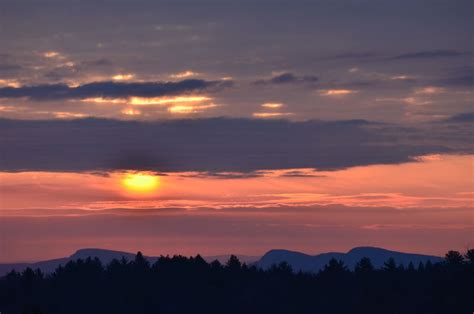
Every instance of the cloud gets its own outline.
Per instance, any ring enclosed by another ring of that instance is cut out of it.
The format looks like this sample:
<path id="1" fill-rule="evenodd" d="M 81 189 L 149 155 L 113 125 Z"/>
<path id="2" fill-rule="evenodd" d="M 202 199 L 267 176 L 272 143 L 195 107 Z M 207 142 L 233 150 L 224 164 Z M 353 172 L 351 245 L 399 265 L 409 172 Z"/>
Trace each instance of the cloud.
<path id="1" fill-rule="evenodd" d="M 54 82 L 59 82 L 67 78 L 73 77 L 77 75 L 80 70 L 80 69 L 74 66 L 57 66 L 52 69 L 44 74 L 44 78 Z"/>
<path id="2" fill-rule="evenodd" d="M 9 79 L 5 80 L 6 79 L 0 79 L 0 87 L 5 87 L 3 86 L 11 87 L 15 87 L 17 88 L 21 86 L 20 82 L 19 82 L 16 80 Z"/>
<path id="3" fill-rule="evenodd" d="M 327 177 L 325 175 L 321 175 L 315 174 L 316 173 L 311 171 L 295 170 L 290 170 L 292 171 L 287 171 L 282 174 L 281 176 L 283 177 L 302 178 L 323 178 Z"/>
<path id="4" fill-rule="evenodd" d="M 115 81 L 127 81 L 132 80 L 135 76 L 135 74 L 128 73 L 126 74 L 117 74 L 112 76 L 112 79 Z"/>
<path id="5" fill-rule="evenodd" d="M 472 89 L 472 87 L 474 84 L 474 66 L 466 66 L 458 68 L 451 71 L 444 77 L 437 80 L 433 81 L 433 85 L 442 86 L 446 86 L 466 88 Z"/>
<path id="6" fill-rule="evenodd" d="M 43 53 L 42 52 L 42 56 L 45 58 L 63 58 L 63 55 L 56 51 L 47 51 Z"/>
<path id="7" fill-rule="evenodd" d="M 430 100 L 426 100 L 422 98 L 416 97 L 404 97 L 402 98 L 376 98 L 375 101 L 378 102 L 386 102 L 403 103 L 409 105 L 417 106 L 426 105 L 433 103 L 434 102 Z"/>
<path id="8" fill-rule="evenodd" d="M 168 107 L 168 112 L 169 112 L 173 114 L 184 114 L 199 113 L 207 110 L 210 109 L 218 107 L 218 105 L 214 104 L 210 103 L 212 104 L 200 105 L 174 105 L 170 107 Z"/>
<path id="9" fill-rule="evenodd" d="M 113 64 L 112 61 L 105 58 L 99 58 L 99 59 L 85 61 L 81 62 L 85 65 L 96 66 L 108 66 Z"/>
<path id="10" fill-rule="evenodd" d="M 185 71 L 174 74 L 171 74 L 170 77 L 176 79 L 181 79 L 190 77 L 195 76 L 201 74 L 190 70 L 187 70 Z"/>
<path id="11" fill-rule="evenodd" d="M 277 109 L 282 107 L 285 105 L 282 103 L 273 103 L 267 102 L 269 103 L 265 103 L 261 104 L 261 107 L 271 109 Z"/>
<path id="12" fill-rule="evenodd" d="M 299 76 L 293 73 L 289 72 L 283 72 L 285 73 L 280 73 L 275 75 L 268 79 L 263 79 L 255 81 L 255 84 L 259 85 L 276 84 L 284 84 L 305 83 L 316 83 L 320 79 L 316 76 L 309 75 L 305 76 Z"/>
<path id="13" fill-rule="evenodd" d="M 155 97 L 149 98 L 135 97 L 131 97 L 129 101 L 130 104 L 139 106 L 142 105 L 158 105 L 175 104 L 192 103 L 208 101 L 212 100 L 212 98 L 205 96 L 178 96 L 174 97 Z"/>
<path id="14" fill-rule="evenodd" d="M 134 108 L 126 108 L 122 110 L 121 109 L 121 113 L 127 116 L 137 116 L 141 115 L 141 111 Z"/>
<path id="15" fill-rule="evenodd" d="M 320 58 L 319 60 L 324 61 L 336 61 L 379 62 L 384 62 L 388 60 L 418 60 L 427 59 L 450 58 L 454 58 L 463 56 L 469 54 L 461 51 L 446 49 L 437 49 L 435 50 L 424 50 L 420 51 L 410 52 L 401 53 L 396 55 L 390 54 L 384 54 L 372 52 L 349 52 L 341 54 L 336 54 Z"/>
<path id="16" fill-rule="evenodd" d="M 321 121 L 293 122 L 281 120 L 212 118 L 214 119 L 179 120 L 150 122 L 91 119 L 56 121 L 0 120 L 0 148 L 2 152 L 0 170 L 7 171 L 39 170 L 50 171 L 77 171 L 146 170 L 171 172 L 184 171 L 233 172 L 251 172 L 263 169 L 313 168 L 323 170 L 332 170 L 362 165 L 402 163 L 415 160 L 414 156 L 442 153 L 453 153 L 474 152 L 469 128 L 453 128 L 441 122 L 417 127 L 398 125 L 389 125 L 358 120 L 325 122 Z"/>
<path id="17" fill-rule="evenodd" d="M 377 58 L 381 56 L 380 54 L 372 52 L 346 52 L 348 53 L 344 53 L 332 55 L 321 58 L 321 60 L 325 61 L 330 60 L 365 60 Z"/>
<path id="18" fill-rule="evenodd" d="M 411 52 L 401 53 L 397 55 L 382 54 L 373 52 L 349 52 L 340 54 L 336 54 L 320 58 L 321 61 L 337 61 L 341 60 L 354 61 L 365 62 L 393 60 L 409 60 L 416 59 L 414 60 L 428 59 L 449 58 L 453 58 L 462 56 L 468 54 L 465 52 L 455 50 L 445 49 L 437 49 L 435 50 L 426 50 Z"/>
<path id="19" fill-rule="evenodd" d="M 20 98 L 25 97 L 35 101 L 58 100 L 76 99 L 99 98 L 115 98 L 142 97 L 155 97 L 202 91 L 215 91 L 232 85 L 232 81 L 227 80 L 223 81 L 209 81 L 194 79 L 189 79 L 176 82 L 96 82 L 72 87 L 62 84 L 58 84 L 27 86 L 16 88 L 8 87 L 0 88 L 0 98 Z"/>
<path id="20" fill-rule="evenodd" d="M 415 94 L 425 94 L 429 95 L 442 93 L 446 91 L 444 88 L 432 86 L 425 86 L 427 87 L 419 88 L 415 89 Z"/>
<path id="21" fill-rule="evenodd" d="M 260 171 L 246 172 L 248 173 L 238 172 L 221 172 L 208 171 L 204 172 L 188 172 L 181 174 L 180 173 L 180 177 L 193 178 L 201 178 L 224 179 L 231 179 L 233 180 L 238 179 L 242 179 L 262 177 L 264 176 L 264 173 Z"/>
<path id="22" fill-rule="evenodd" d="M 84 118 L 88 116 L 86 114 L 78 113 L 67 112 L 55 111 L 56 112 L 52 112 L 52 113 L 55 118 L 62 119 L 69 119 L 80 118 Z"/>
<path id="23" fill-rule="evenodd" d="M 252 115 L 257 118 L 281 118 L 285 116 L 293 115 L 293 113 L 287 112 L 281 113 L 283 112 L 256 112 L 258 113 L 253 113 Z"/>
<path id="24" fill-rule="evenodd" d="M 415 82 L 416 80 L 416 76 L 406 75 L 394 75 L 389 77 L 390 80 L 399 81 L 404 81 Z"/>
<path id="25" fill-rule="evenodd" d="M 443 121 L 443 122 L 462 123 L 473 123 L 474 121 L 474 112 L 470 112 L 466 113 L 461 113 L 448 118 L 444 120 Z"/>
<path id="26" fill-rule="evenodd" d="M 355 90 L 343 89 L 330 89 L 328 90 L 321 90 L 320 93 L 323 96 L 343 96 L 359 92 Z"/>
<path id="27" fill-rule="evenodd" d="M 23 67 L 17 64 L 7 63 L 0 63 L 0 71 L 1 73 L 5 72 L 9 73 L 11 72 L 15 72 L 19 71 L 23 69 Z"/>
<path id="28" fill-rule="evenodd" d="M 466 54 L 464 53 L 459 51 L 453 50 L 428 50 L 426 51 L 421 51 L 401 54 L 394 57 L 391 59 L 396 60 L 417 59 L 417 60 L 422 59 L 430 59 L 441 58 L 458 57 Z"/>

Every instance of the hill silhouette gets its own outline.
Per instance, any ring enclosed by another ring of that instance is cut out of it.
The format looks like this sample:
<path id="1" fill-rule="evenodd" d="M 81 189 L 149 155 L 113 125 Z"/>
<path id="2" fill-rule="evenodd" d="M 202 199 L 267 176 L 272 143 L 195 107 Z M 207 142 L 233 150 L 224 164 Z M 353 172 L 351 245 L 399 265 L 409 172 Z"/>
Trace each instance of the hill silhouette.
<path id="1" fill-rule="evenodd" d="M 389 258 L 393 258 L 397 265 L 408 266 L 410 262 L 416 265 L 429 261 L 435 263 L 442 261 L 442 257 L 434 256 L 399 252 L 373 247 L 356 247 L 345 253 L 332 252 L 315 255 L 310 255 L 302 253 L 285 250 L 272 250 L 266 253 L 257 263 L 259 267 L 267 269 L 273 265 L 283 262 L 287 262 L 295 271 L 314 272 L 319 272 L 332 258 L 342 261 L 348 268 L 353 269 L 360 260 L 365 257 L 369 258 L 375 268 L 380 268 Z"/>

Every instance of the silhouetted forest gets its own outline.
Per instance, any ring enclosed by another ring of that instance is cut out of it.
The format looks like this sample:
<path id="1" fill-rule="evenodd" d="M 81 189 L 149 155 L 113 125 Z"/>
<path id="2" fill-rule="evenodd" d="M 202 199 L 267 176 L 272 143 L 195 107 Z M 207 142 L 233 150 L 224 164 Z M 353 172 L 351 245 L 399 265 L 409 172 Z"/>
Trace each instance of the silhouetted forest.
<path id="1" fill-rule="evenodd" d="M 21 273 L 11 272 L 0 280 L 0 310 L 2 314 L 31 313 L 125 313 L 129 314 L 150 313 L 303 313 L 385 313 L 430 313 L 474 313 L 474 250 L 470 250 L 463 255 L 455 251 L 448 252 L 443 263 L 399 266 L 390 258 L 381 269 L 374 269 L 369 258 L 362 258 L 353 271 L 347 269 L 343 263 L 333 259 L 318 274 L 294 273 L 289 265 L 285 263 L 263 270 L 243 264 L 233 255 L 224 266 L 217 261 L 208 264 L 201 256 L 187 258 L 182 256 L 161 257 L 152 266 L 139 251 L 133 261 L 115 260 L 105 266 L 97 259 L 78 260 L 57 268 L 53 274 L 45 275 L 38 270 L 28 269 Z"/>

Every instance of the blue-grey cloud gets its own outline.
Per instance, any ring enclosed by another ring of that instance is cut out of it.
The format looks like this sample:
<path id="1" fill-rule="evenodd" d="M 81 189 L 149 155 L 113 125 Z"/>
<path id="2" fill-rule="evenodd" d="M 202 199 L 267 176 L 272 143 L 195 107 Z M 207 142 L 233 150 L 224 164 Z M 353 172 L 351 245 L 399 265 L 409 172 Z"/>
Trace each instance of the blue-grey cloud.
<path id="1" fill-rule="evenodd" d="M 373 60 L 381 57 L 382 56 L 380 53 L 370 52 L 347 52 L 343 53 L 335 54 L 331 55 L 322 57 L 319 59 L 323 61 L 340 60 L 347 60 L 351 61 L 358 60 L 358 61 Z"/>
<path id="2" fill-rule="evenodd" d="M 11 72 L 15 72 L 19 71 L 23 69 L 23 67 L 17 64 L 7 63 L 0 63 L 0 73 L 6 72 L 10 73 Z"/>
<path id="3" fill-rule="evenodd" d="M 113 169 L 125 169 L 166 171 L 249 172 L 265 169 L 300 168 L 337 169 L 362 165 L 400 163 L 412 160 L 413 156 L 436 153 L 473 152 L 470 136 L 462 135 L 459 128 L 451 132 L 449 126 L 429 125 L 425 129 L 375 123 L 359 120 L 325 122 L 321 121 L 300 122 L 215 118 L 213 119 L 179 120 L 155 122 L 121 121 L 92 119 L 65 121 L 46 121 L 0 120 L 0 145 L 1 155 L 0 170 L 7 171 L 37 170 L 58 171 L 105 171 Z"/>
<path id="4" fill-rule="evenodd" d="M 415 59 L 429 59 L 440 58 L 459 57 L 465 55 L 465 53 L 460 51 L 454 50 L 429 50 L 425 51 L 421 51 L 401 54 L 394 57 L 392 59 L 396 60 Z"/>
<path id="5" fill-rule="evenodd" d="M 446 119 L 442 120 L 442 122 L 464 123 L 474 123 L 474 112 L 470 112 L 468 113 L 463 113 L 455 115 Z"/>
<path id="6" fill-rule="evenodd" d="M 473 89 L 472 88 L 474 85 L 474 66 L 462 66 L 464 67 L 457 68 L 452 71 L 449 71 L 445 77 L 435 80 L 431 83 L 434 85 L 443 86 L 461 87 Z"/>
<path id="7" fill-rule="evenodd" d="M 413 59 L 418 60 L 425 59 L 454 58 L 469 55 L 469 53 L 461 51 L 448 49 L 439 49 L 437 50 L 425 50 L 413 52 L 406 52 L 394 55 L 394 54 L 385 53 L 385 54 L 374 52 L 349 52 L 331 55 L 319 58 L 322 61 L 355 61 L 364 63 L 367 62 L 384 62 L 388 60 L 409 60 Z"/>
<path id="8" fill-rule="evenodd" d="M 114 63 L 110 60 L 105 58 L 98 58 L 100 59 L 82 61 L 81 64 L 81 66 L 88 67 L 97 67 L 110 66 Z"/>
<path id="9" fill-rule="evenodd" d="M 293 73 L 289 72 L 285 72 L 274 76 L 269 79 L 264 79 L 258 80 L 254 83 L 258 85 L 273 84 L 280 84 L 301 83 L 315 83 L 319 81 L 319 77 L 312 75 L 299 76 Z"/>
<path id="10" fill-rule="evenodd" d="M 29 86 L 25 86 L 17 88 L 8 87 L 0 88 L 0 98 L 17 98 L 26 97 L 32 100 L 40 101 L 49 100 L 81 99 L 94 97 L 115 98 L 122 98 L 131 96 L 146 97 L 154 97 L 209 90 L 216 90 L 227 87 L 232 86 L 232 81 L 209 81 L 197 79 L 189 79 L 177 82 L 132 82 L 128 83 L 116 82 L 97 82 L 81 85 L 77 87 L 70 87 L 64 84 L 56 84 Z"/>

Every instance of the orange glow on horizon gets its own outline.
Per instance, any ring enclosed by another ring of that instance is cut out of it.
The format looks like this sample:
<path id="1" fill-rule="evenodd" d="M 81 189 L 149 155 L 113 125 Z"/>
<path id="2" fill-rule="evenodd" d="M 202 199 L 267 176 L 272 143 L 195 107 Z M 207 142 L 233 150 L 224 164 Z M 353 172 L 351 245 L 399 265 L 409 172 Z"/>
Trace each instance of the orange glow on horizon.
<path id="1" fill-rule="evenodd" d="M 14 173 L 0 172 L 0 190 L 9 192 L 2 195 L 2 207 L 23 214 L 42 214 L 40 208 L 70 210 L 68 209 L 103 210 L 118 208 L 138 209 L 143 208 L 184 208 L 188 209 L 207 208 L 221 209 L 226 208 L 303 207 L 337 205 L 378 208 L 383 212 L 383 208 L 411 209 L 415 211 L 431 208 L 473 208 L 473 189 L 472 166 L 474 155 L 429 155 L 417 157 L 415 161 L 398 165 L 376 165 L 355 167 L 332 171 L 324 171 L 312 169 L 303 169 L 260 170 L 251 174 L 228 172 L 217 173 L 213 175 L 199 172 L 171 172 L 162 177 L 150 172 L 112 172 L 100 173 L 22 172 Z"/>

